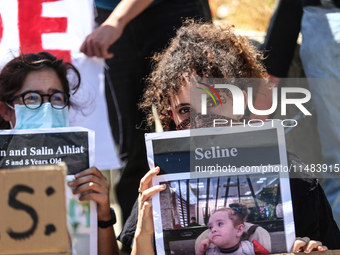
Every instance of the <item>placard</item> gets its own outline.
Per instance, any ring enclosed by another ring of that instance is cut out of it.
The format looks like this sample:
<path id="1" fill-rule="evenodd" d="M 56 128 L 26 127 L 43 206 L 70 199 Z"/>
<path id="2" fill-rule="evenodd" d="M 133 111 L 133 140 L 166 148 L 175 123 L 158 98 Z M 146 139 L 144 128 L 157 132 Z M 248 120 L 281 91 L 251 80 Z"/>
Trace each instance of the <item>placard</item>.
<path id="1" fill-rule="evenodd" d="M 85 128 L 77 127 L 70 127 L 66 128 L 39 129 L 25 130 L 0 130 L 0 170 L 4 168 L 10 168 L 12 169 L 25 166 L 39 166 L 58 163 L 65 162 L 68 168 L 68 177 L 63 181 L 66 191 L 67 219 L 67 226 L 68 232 L 71 238 L 72 248 L 73 255 L 97 255 L 97 212 L 96 203 L 93 201 L 80 202 L 77 195 L 72 195 L 72 189 L 67 185 L 68 181 L 75 179 L 74 174 L 94 166 L 94 153 L 95 149 L 94 142 L 94 131 Z M 41 206 L 45 205 L 42 200 Z"/>
<path id="2" fill-rule="evenodd" d="M 64 182 L 67 171 L 67 166 L 63 163 L 55 165 L 26 167 L 13 170 L 1 170 L 0 173 L 0 238 L 0 254 L 49 254 L 51 253 L 70 254 L 66 223 L 65 191 Z"/>
<path id="3" fill-rule="evenodd" d="M 71 238 L 72 244 L 72 255 L 96 255 L 98 247 L 97 246 L 98 237 L 97 236 L 97 231 L 98 227 L 97 224 L 98 220 L 97 213 L 97 203 L 93 201 L 79 201 L 78 196 L 72 195 L 72 188 L 68 187 L 68 182 L 76 179 L 71 175 L 67 175 L 65 183 L 66 202 L 67 216 L 67 226 L 68 232 Z"/>
<path id="4" fill-rule="evenodd" d="M 214 211 L 223 207 L 244 205 L 249 210 L 246 219 L 246 229 L 252 224 L 260 225 L 262 233 L 259 238 L 263 245 L 272 253 L 280 253 L 289 252 L 295 239 L 295 233 L 288 171 L 279 171 L 287 168 L 287 159 L 283 129 L 279 124 L 265 123 L 262 128 L 236 127 L 210 128 L 147 134 L 146 139 L 148 157 L 151 167 L 159 165 L 163 174 L 153 178 L 153 185 L 166 184 L 167 189 L 153 197 L 153 208 L 157 254 L 171 254 L 180 252 L 180 254 L 194 254 L 198 239 L 207 238 L 206 230 L 209 218 Z M 191 223 L 193 216 L 196 221 L 195 225 Z"/>
<path id="5" fill-rule="evenodd" d="M 14 168 L 26 166 L 32 166 L 52 164 L 63 162 L 67 163 L 69 174 L 75 174 L 94 165 L 94 132 L 88 129 L 77 127 L 70 127 L 68 128 L 46 129 L 22 130 L 0 130 L 0 169 L 5 168 Z"/>

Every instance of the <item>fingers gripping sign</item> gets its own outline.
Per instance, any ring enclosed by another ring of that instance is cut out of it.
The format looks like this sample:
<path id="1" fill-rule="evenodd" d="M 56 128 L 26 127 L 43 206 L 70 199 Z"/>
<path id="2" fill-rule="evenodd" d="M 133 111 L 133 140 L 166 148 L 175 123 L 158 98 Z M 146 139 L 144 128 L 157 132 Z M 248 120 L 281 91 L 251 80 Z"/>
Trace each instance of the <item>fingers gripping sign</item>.
<path id="1" fill-rule="evenodd" d="M 293 245 L 291 252 L 300 252 L 309 253 L 312 251 L 327 251 L 328 249 L 325 245 L 324 247 L 320 241 L 310 240 L 310 238 L 306 237 L 300 238 L 302 237 L 297 237 Z"/>
<path id="2" fill-rule="evenodd" d="M 157 167 L 152 169 L 141 179 L 139 191 L 138 204 L 139 211 L 137 227 L 136 234 L 142 234 L 152 235 L 154 231 L 153 217 L 152 212 L 152 198 L 155 194 L 160 192 L 166 189 L 166 185 L 162 185 L 152 186 L 152 178 L 158 174 L 161 168 Z"/>
<path id="3" fill-rule="evenodd" d="M 98 203 L 97 204 L 98 220 L 106 221 L 111 218 L 109 197 L 110 185 L 103 174 L 95 167 L 92 167 L 76 174 L 75 177 L 76 179 L 68 184 L 70 187 L 74 187 L 73 194 L 76 195 L 80 194 L 79 199 L 81 201 L 92 200 Z"/>

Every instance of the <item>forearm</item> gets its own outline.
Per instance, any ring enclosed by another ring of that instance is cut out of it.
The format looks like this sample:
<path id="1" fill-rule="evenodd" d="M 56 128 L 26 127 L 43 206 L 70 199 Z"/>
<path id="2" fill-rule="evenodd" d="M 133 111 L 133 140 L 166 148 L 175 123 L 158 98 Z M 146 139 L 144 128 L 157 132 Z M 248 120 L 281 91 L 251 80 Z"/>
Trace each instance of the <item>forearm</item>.
<path id="1" fill-rule="evenodd" d="M 161 168 L 157 167 L 152 169 L 141 179 L 140 186 L 140 193 L 138 199 L 138 208 L 139 210 L 138 214 L 138 218 L 132 251 L 131 254 L 134 255 L 154 255 L 153 239 L 154 229 L 153 217 L 152 202 L 152 196 L 155 194 L 165 190 L 166 185 L 162 185 L 152 186 L 152 178 L 158 174 Z"/>
<path id="2" fill-rule="evenodd" d="M 119 252 L 116 238 L 115 233 L 113 227 L 110 227 L 106 228 L 98 228 L 98 255 L 119 255 Z"/>
<path id="3" fill-rule="evenodd" d="M 133 19 L 146 9 L 154 0 L 122 0 L 113 11 L 109 17 L 104 21 L 102 25 L 118 26 L 122 27 L 123 30 L 127 24 Z"/>
<path id="4" fill-rule="evenodd" d="M 119 252 L 116 238 L 113 226 L 108 226 L 110 227 L 104 228 L 98 227 L 98 255 L 119 255 Z M 102 203 L 97 205 L 98 221 L 102 221 L 106 222 L 110 220 L 113 217 L 111 211 L 109 202 L 109 198 L 108 196 L 106 200 L 105 198 L 106 203 Z"/>
<path id="5" fill-rule="evenodd" d="M 152 240 L 152 235 L 145 235 L 136 233 L 132 250 L 131 255 L 143 255 L 147 254 L 149 255 L 153 255 L 155 254 L 154 252 Z"/>

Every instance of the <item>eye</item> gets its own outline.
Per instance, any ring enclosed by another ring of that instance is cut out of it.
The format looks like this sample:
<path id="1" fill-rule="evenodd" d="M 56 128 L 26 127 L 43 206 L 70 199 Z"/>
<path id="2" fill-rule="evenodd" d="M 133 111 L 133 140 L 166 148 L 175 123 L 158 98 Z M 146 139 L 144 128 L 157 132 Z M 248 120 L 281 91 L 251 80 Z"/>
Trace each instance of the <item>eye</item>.
<path id="1" fill-rule="evenodd" d="M 64 105 L 64 103 L 66 99 L 65 100 L 65 95 L 62 93 L 54 93 L 51 97 L 51 103 L 57 105 Z"/>
<path id="2" fill-rule="evenodd" d="M 27 105 L 35 104 L 39 104 L 41 100 L 41 98 L 39 94 L 33 92 L 31 93 L 27 93 L 24 98 L 24 103 Z"/>
<path id="3" fill-rule="evenodd" d="M 210 97 L 208 98 L 207 99 L 207 106 L 208 108 L 213 107 L 220 105 L 220 100 L 219 102 L 218 98 L 215 98 L 216 104 L 216 106 L 214 100 Z M 226 95 L 220 95 L 220 98 L 221 100 L 223 106 L 227 101 Z"/>
<path id="4" fill-rule="evenodd" d="M 213 226 L 209 226 L 208 228 L 210 232 L 212 228 L 212 227 Z"/>
<path id="5" fill-rule="evenodd" d="M 51 100 L 56 101 L 63 101 L 62 97 L 55 95 L 51 97 Z"/>
<path id="6" fill-rule="evenodd" d="M 35 100 L 33 101 L 38 100 L 39 100 L 40 96 L 38 94 L 34 93 L 29 93 L 25 95 L 24 99 L 30 101 L 31 100 Z"/>
<path id="7" fill-rule="evenodd" d="M 207 106 L 208 108 L 216 106 L 215 105 L 215 103 L 211 97 L 209 98 L 207 98 Z M 216 101 L 217 105 L 219 104 L 219 101 Z"/>
<path id="8" fill-rule="evenodd" d="M 224 223 L 220 222 L 218 224 L 219 228 L 221 226 L 223 226 L 223 224 Z"/>
<path id="9" fill-rule="evenodd" d="M 190 113 L 190 107 L 182 107 L 184 108 L 180 108 L 179 111 L 180 114 L 185 114 Z"/>

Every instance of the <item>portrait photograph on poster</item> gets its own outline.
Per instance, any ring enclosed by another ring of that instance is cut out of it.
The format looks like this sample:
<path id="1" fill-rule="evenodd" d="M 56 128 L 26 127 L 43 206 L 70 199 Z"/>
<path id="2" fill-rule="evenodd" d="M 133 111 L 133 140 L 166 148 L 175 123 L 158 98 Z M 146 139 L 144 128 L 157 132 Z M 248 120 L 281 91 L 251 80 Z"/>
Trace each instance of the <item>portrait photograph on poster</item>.
<path id="1" fill-rule="evenodd" d="M 160 181 L 159 184 L 166 184 L 166 190 L 160 193 L 159 200 L 160 207 L 161 225 L 163 232 L 163 241 L 165 254 L 194 254 L 200 241 L 208 238 L 209 219 L 215 211 L 225 208 L 231 208 L 237 212 L 244 221 L 244 232 L 247 233 L 251 226 L 257 228 L 261 235 L 255 239 L 271 253 L 280 253 L 287 252 L 282 203 L 279 174 L 261 174 L 226 176 L 197 179 L 185 179 L 188 174 L 175 174 L 182 179 L 175 179 L 174 174 L 169 180 L 164 182 Z M 254 241 L 252 235 L 244 240 Z"/>
<path id="2" fill-rule="evenodd" d="M 201 242 L 210 239 L 210 249 L 214 247 L 213 237 L 209 237 L 209 228 L 212 230 L 214 215 L 227 210 L 229 215 L 237 215 L 238 223 L 233 226 L 242 225 L 242 242 L 251 242 L 254 246 L 263 248 L 272 253 L 282 253 L 289 252 L 295 239 L 295 233 L 288 173 L 282 170 L 287 166 L 287 157 L 283 134 L 283 128 L 278 125 L 266 125 L 260 129 L 242 128 L 215 128 L 179 131 L 153 134 L 147 134 L 146 141 L 150 167 L 157 166 L 161 167 L 161 175 L 156 176 L 153 180 L 153 185 L 166 184 L 167 189 L 153 197 L 153 211 L 157 254 L 195 254 Z M 212 151 L 210 158 L 202 160 L 201 153 L 209 150 Z M 234 157 L 216 157 L 224 152 L 227 156 L 227 151 L 234 154 Z"/>

